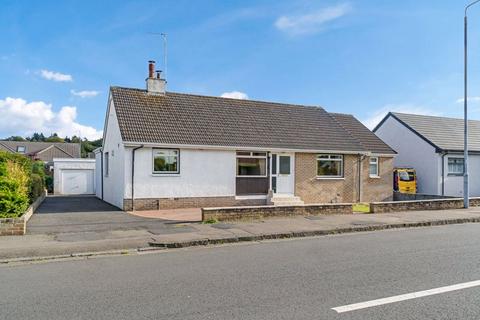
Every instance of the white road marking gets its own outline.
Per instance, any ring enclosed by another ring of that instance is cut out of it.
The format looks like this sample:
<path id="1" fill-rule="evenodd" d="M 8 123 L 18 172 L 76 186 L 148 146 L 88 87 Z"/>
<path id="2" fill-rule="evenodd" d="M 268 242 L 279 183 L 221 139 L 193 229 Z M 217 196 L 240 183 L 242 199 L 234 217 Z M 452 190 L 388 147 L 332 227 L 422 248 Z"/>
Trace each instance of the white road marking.
<path id="1" fill-rule="evenodd" d="M 377 306 L 408 300 L 422 297 L 444 293 L 452 291 L 460 290 L 478 286 L 480 286 L 480 279 L 475 281 L 467 282 L 453 285 L 436 288 L 427 290 L 410 293 L 379 299 L 373 300 L 352 304 L 331 308 L 338 313 L 342 313 Z"/>

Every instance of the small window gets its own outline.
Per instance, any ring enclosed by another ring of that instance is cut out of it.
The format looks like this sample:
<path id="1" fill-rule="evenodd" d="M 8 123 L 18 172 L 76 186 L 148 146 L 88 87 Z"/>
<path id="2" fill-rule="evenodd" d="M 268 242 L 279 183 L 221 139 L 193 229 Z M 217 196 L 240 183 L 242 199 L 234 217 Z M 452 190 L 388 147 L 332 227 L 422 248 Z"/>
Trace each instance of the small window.
<path id="1" fill-rule="evenodd" d="M 339 178 L 343 177 L 343 155 L 338 155 L 322 154 L 317 156 L 317 176 L 327 178 Z"/>
<path id="2" fill-rule="evenodd" d="M 241 152 L 237 152 L 237 176 L 254 177 L 267 177 L 267 152 Z"/>
<path id="3" fill-rule="evenodd" d="M 378 177 L 379 175 L 379 170 L 378 157 L 370 157 L 369 166 L 369 176 L 372 177 Z"/>
<path id="4" fill-rule="evenodd" d="M 455 158 L 451 157 L 453 158 L 448 158 L 448 174 L 451 175 L 463 175 L 464 171 L 464 159 L 462 158 Z"/>
<path id="5" fill-rule="evenodd" d="M 163 174 L 179 174 L 179 150 L 173 149 L 153 149 L 153 172 Z"/>
<path id="6" fill-rule="evenodd" d="M 290 174 L 290 156 L 279 156 L 279 168 L 280 174 L 284 174 L 286 175 Z"/>
<path id="7" fill-rule="evenodd" d="M 105 152 L 104 157 L 104 173 L 105 177 L 108 177 L 109 173 L 109 152 Z"/>
<path id="8" fill-rule="evenodd" d="M 25 153 L 26 149 L 26 147 L 24 146 L 17 146 L 17 149 L 16 149 L 18 153 Z"/>

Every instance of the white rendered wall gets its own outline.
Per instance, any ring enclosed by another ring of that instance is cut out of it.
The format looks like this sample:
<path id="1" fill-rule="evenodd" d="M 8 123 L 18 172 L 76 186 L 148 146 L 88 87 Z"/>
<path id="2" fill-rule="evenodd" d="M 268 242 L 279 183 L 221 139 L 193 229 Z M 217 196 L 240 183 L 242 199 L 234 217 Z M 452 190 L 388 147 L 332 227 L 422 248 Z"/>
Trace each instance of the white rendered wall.
<path id="1" fill-rule="evenodd" d="M 143 148 L 135 151 L 135 198 L 161 198 L 184 197 L 200 197 L 231 196 L 235 196 L 236 160 L 236 152 L 230 151 L 180 149 L 180 174 L 176 175 L 161 175 L 152 173 L 153 163 L 152 148 Z M 125 198 L 131 198 L 131 148 L 127 148 L 125 155 Z"/>
<path id="2" fill-rule="evenodd" d="M 111 204 L 120 208 L 123 208 L 124 181 L 125 166 L 124 159 L 125 150 L 122 141 L 118 123 L 113 102 L 111 102 L 108 115 L 105 138 L 103 144 L 103 151 L 104 157 L 103 161 L 104 167 L 103 173 L 104 175 L 103 179 L 104 183 L 103 188 L 103 200 Z M 105 154 L 107 151 L 109 154 L 109 173 L 107 177 L 106 172 L 105 167 L 106 163 Z"/>
<path id="3" fill-rule="evenodd" d="M 76 159 L 68 158 L 62 159 L 64 158 L 53 158 L 54 166 L 54 194 L 62 194 L 63 189 L 61 184 L 62 182 L 62 171 L 67 170 L 95 170 L 95 160 L 91 159 L 80 159 L 82 158 Z M 93 189 L 96 190 L 95 178 L 94 183 Z M 94 174 L 95 177 L 95 171 Z"/>
<path id="4" fill-rule="evenodd" d="M 394 167 L 411 167 L 416 170 L 418 179 L 418 193 L 436 195 L 441 195 L 441 167 L 439 164 L 440 155 L 436 153 L 435 148 L 392 117 L 390 116 L 375 133 L 380 138 L 398 153 L 394 160 Z"/>
<path id="5" fill-rule="evenodd" d="M 448 175 L 448 157 L 459 158 L 463 158 L 463 154 L 447 154 L 445 157 L 444 169 L 445 171 L 445 195 L 463 197 L 463 175 Z M 470 196 L 475 197 L 480 196 L 480 185 L 479 181 L 480 175 L 480 155 L 469 155 L 469 180 Z"/>

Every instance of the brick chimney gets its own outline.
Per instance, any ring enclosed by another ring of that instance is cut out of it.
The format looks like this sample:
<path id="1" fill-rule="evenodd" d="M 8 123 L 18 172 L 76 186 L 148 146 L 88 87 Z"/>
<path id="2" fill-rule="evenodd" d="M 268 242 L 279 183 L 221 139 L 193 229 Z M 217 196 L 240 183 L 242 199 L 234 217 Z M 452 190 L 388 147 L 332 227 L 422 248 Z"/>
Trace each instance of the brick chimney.
<path id="1" fill-rule="evenodd" d="M 155 61 L 149 61 L 148 68 L 148 77 L 146 80 L 146 85 L 147 93 L 150 94 L 164 95 L 166 90 L 166 80 L 161 78 L 161 71 L 157 70 L 156 72 L 155 69 Z"/>

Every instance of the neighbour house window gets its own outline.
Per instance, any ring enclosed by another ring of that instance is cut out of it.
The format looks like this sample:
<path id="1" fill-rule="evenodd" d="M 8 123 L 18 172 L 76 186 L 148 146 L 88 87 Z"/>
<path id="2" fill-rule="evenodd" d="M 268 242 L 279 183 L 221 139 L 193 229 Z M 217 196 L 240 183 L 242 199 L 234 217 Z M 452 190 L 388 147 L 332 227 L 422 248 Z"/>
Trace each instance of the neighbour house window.
<path id="1" fill-rule="evenodd" d="M 180 154 L 178 149 L 153 149 L 153 173 L 166 174 L 179 174 L 179 154 Z"/>
<path id="2" fill-rule="evenodd" d="M 317 156 L 317 176 L 324 178 L 339 178 L 343 177 L 343 155 L 321 154 Z"/>
<path id="3" fill-rule="evenodd" d="M 267 177 L 267 152 L 252 152 L 238 151 L 237 154 L 237 176 L 256 177 Z"/>
<path id="4" fill-rule="evenodd" d="M 17 146 L 17 152 L 20 153 L 25 153 L 26 149 L 25 146 Z"/>
<path id="5" fill-rule="evenodd" d="M 378 177 L 379 175 L 379 170 L 378 157 L 370 157 L 369 164 L 369 176 L 372 177 Z"/>
<path id="6" fill-rule="evenodd" d="M 104 157 L 104 165 L 105 169 L 104 167 L 105 172 L 104 173 L 105 177 L 108 177 L 109 173 L 109 152 L 105 152 Z"/>
<path id="7" fill-rule="evenodd" d="M 464 172 L 464 159 L 462 158 L 448 158 L 448 174 L 453 175 L 462 175 Z"/>

